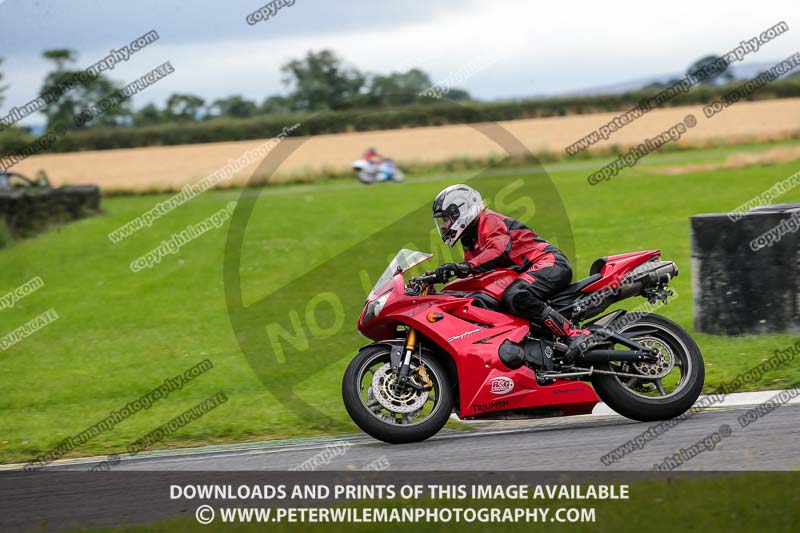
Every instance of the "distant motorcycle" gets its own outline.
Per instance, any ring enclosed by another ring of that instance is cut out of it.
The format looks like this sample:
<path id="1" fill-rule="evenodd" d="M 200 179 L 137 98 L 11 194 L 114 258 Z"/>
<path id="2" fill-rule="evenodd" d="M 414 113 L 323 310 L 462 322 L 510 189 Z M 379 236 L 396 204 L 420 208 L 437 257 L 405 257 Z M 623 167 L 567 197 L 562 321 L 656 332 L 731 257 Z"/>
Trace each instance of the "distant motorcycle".
<path id="1" fill-rule="evenodd" d="M 352 167 L 360 181 L 365 184 L 370 184 L 387 181 L 394 182 L 403 182 L 405 177 L 404 174 L 391 159 L 383 159 L 378 165 L 364 159 L 353 161 Z"/>

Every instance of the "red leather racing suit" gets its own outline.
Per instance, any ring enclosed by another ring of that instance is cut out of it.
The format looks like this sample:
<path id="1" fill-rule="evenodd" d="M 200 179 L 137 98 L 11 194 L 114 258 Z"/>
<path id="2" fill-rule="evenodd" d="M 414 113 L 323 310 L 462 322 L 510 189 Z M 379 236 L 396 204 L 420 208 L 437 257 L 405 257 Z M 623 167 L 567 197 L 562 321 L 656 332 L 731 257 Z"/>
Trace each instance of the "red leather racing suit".
<path id="1" fill-rule="evenodd" d="M 465 259 L 474 272 L 484 272 L 500 268 L 508 268 L 524 274 L 507 288 L 503 296 L 503 302 L 511 312 L 535 322 L 540 320 L 544 313 L 547 299 L 570 284 L 572 277 L 572 269 L 565 255 L 556 247 L 547 241 L 521 222 L 485 208 L 480 215 L 475 228 L 461 239 Z"/>

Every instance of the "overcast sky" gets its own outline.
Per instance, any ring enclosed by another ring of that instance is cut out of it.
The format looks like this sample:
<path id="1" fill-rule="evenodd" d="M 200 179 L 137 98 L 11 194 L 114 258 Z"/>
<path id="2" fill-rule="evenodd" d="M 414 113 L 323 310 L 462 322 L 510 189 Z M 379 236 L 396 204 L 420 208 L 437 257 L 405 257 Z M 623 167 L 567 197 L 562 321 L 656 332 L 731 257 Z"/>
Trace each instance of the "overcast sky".
<path id="1" fill-rule="evenodd" d="M 708 53 L 722 53 L 783 19 L 791 30 L 765 46 L 748 61 L 773 62 L 800 50 L 800 10 L 796 0 L 773 0 L 769 2 L 685 1 L 646 3 L 640 0 L 538 2 L 529 0 L 297 0 L 266 21 L 249 26 L 244 17 L 266 3 L 258 0 L 135 0 L 0 0 L 0 55 L 6 58 L 1 68 L 8 88 L 2 112 L 35 98 L 51 65 L 40 57 L 44 49 L 68 47 L 78 51 L 80 68 L 87 67 L 118 47 L 155 28 L 161 39 L 110 72 L 112 79 L 128 83 L 168 59 L 176 71 L 134 98 L 136 108 L 152 100 L 160 104 L 173 92 L 194 93 L 208 100 L 237 93 L 260 102 L 267 95 L 285 92 L 279 68 L 286 61 L 303 56 L 307 50 L 332 49 L 362 71 L 386 73 L 420 66 L 436 81 L 459 76 L 465 81 L 457 84 L 479 98 L 490 99 L 564 93 L 658 75 L 683 72 L 692 61 Z M 44 122 L 40 114 L 22 122 L 30 124 Z"/>

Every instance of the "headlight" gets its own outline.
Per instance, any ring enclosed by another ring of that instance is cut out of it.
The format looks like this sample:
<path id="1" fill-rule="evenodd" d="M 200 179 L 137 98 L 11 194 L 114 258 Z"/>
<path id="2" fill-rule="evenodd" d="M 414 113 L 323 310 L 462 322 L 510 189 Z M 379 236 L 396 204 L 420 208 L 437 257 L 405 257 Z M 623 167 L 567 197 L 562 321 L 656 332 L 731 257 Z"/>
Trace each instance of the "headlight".
<path id="1" fill-rule="evenodd" d="M 391 293 L 387 291 L 387 293 L 383 295 L 376 299 L 373 303 L 373 312 L 374 316 L 378 316 L 382 310 L 384 305 L 388 299 Z"/>
<path id="2" fill-rule="evenodd" d="M 384 305 L 388 299 L 391 294 L 391 291 L 389 291 L 372 301 L 368 303 L 366 312 L 363 319 L 363 323 L 365 323 L 373 318 L 378 316 L 382 310 Z"/>

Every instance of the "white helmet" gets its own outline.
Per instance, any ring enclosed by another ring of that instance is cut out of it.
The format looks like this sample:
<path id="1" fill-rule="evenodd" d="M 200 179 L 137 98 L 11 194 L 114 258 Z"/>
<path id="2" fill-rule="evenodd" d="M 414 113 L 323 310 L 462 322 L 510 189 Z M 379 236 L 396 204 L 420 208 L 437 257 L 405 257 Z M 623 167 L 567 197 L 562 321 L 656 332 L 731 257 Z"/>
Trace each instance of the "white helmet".
<path id="1" fill-rule="evenodd" d="M 439 193 L 433 202 L 433 216 L 436 227 L 445 243 L 451 247 L 459 240 L 467 227 L 478 218 L 485 205 L 481 195 L 478 191 L 464 184 L 457 184 L 446 188 Z"/>

